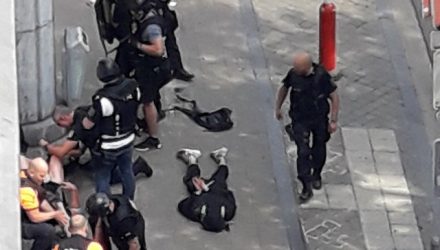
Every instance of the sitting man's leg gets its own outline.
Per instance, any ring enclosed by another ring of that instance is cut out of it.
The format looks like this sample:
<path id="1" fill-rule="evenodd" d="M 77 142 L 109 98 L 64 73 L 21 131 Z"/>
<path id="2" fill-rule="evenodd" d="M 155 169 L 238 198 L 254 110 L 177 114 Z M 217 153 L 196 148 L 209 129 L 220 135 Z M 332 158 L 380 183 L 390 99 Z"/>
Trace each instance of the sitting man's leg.
<path id="1" fill-rule="evenodd" d="M 181 160 L 188 166 L 186 174 L 183 178 L 183 181 L 186 186 L 189 193 L 194 193 L 196 190 L 195 185 L 194 187 L 193 179 L 197 177 L 200 177 L 200 169 L 198 165 L 198 158 L 200 158 L 202 154 L 199 150 L 189 149 L 180 149 L 177 154 L 177 158 Z"/>
<path id="2" fill-rule="evenodd" d="M 47 223 L 37 223 L 39 224 L 31 223 L 22 223 L 22 235 L 23 239 L 34 240 L 31 250 L 51 250 L 54 243 L 55 243 L 56 235 L 55 228 L 51 225 Z"/>
<path id="3" fill-rule="evenodd" d="M 218 164 L 218 168 L 216 172 L 212 175 L 209 181 L 209 182 L 214 181 L 213 185 L 212 183 L 212 188 L 216 188 L 227 189 L 227 183 L 226 181 L 228 177 L 229 173 L 229 172 L 226 161 L 226 156 L 228 152 L 228 149 L 224 147 L 221 148 L 214 151 L 210 154 L 211 158 Z"/>

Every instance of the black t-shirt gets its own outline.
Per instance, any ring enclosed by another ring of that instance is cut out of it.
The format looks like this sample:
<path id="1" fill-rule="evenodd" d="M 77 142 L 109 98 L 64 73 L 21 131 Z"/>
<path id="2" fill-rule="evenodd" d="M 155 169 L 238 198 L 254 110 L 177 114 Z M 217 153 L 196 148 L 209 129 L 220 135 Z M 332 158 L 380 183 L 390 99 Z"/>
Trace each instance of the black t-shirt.
<path id="1" fill-rule="evenodd" d="M 325 69 L 318 65 L 314 64 L 313 67 L 313 72 L 307 76 L 299 76 L 291 69 L 282 81 L 285 87 L 290 90 L 290 110 L 289 114 L 293 121 L 311 121 L 323 119 L 327 119 L 330 109 L 328 100 L 331 93 L 335 91 L 337 87 L 333 82 L 329 73 Z"/>

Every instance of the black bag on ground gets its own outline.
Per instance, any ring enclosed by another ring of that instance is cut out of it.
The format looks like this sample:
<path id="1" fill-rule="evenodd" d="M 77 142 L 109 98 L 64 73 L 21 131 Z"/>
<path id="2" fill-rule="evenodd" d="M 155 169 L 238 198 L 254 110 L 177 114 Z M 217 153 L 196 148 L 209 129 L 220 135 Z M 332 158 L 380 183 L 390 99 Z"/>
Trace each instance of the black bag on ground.
<path id="1" fill-rule="evenodd" d="M 175 106 L 170 110 L 177 110 L 183 113 L 200 126 L 205 128 L 209 131 L 214 132 L 219 132 L 228 130 L 232 128 L 234 123 L 231 118 L 232 111 L 228 108 L 224 107 L 212 112 L 204 112 L 199 109 L 195 100 L 189 100 L 177 94 L 175 95 L 180 101 L 193 104 L 191 109 L 189 109 L 177 106 Z"/>

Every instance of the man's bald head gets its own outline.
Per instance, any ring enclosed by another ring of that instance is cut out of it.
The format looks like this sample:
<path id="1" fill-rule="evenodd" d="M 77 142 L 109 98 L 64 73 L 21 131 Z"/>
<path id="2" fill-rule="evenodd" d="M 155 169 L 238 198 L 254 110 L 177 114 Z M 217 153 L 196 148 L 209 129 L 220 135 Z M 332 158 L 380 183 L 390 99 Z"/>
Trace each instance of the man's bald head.
<path id="1" fill-rule="evenodd" d="M 80 214 L 76 214 L 71 217 L 71 219 L 70 223 L 69 230 L 72 234 L 77 233 L 87 233 L 87 220 L 85 216 Z"/>
<path id="2" fill-rule="evenodd" d="M 42 184 L 44 182 L 46 175 L 47 177 L 49 167 L 46 161 L 40 157 L 31 160 L 28 168 L 28 172 L 33 181 L 34 181 L 38 184 Z"/>
<path id="3" fill-rule="evenodd" d="M 293 58 L 293 65 L 295 73 L 296 73 L 299 75 L 308 75 L 311 70 L 313 65 L 313 61 L 311 55 L 308 53 L 303 51 L 301 52 L 296 52 Z"/>

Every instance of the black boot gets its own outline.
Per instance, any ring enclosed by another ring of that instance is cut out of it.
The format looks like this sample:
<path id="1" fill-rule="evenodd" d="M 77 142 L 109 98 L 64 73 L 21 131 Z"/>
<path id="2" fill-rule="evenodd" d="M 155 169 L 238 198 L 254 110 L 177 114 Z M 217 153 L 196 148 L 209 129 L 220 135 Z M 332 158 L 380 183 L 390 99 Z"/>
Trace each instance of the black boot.
<path id="1" fill-rule="evenodd" d="M 184 81 L 191 81 L 194 77 L 194 75 L 188 72 L 185 69 L 181 68 L 183 69 L 176 70 L 173 72 L 173 76 L 176 80 L 177 79 Z"/>
<path id="2" fill-rule="evenodd" d="M 318 190 L 320 190 L 322 187 L 322 181 L 320 180 L 314 180 L 312 183 L 312 185 L 313 189 Z"/>
<path id="3" fill-rule="evenodd" d="M 153 173 L 153 171 L 151 167 L 149 165 L 142 157 L 138 157 L 134 163 L 133 164 L 133 172 L 135 176 L 142 173 L 146 175 L 146 177 L 151 177 Z"/>
<path id="4" fill-rule="evenodd" d="M 305 203 L 309 201 L 313 196 L 313 192 L 311 183 L 303 183 L 303 187 L 302 191 L 299 196 L 300 201 L 301 203 Z"/>

